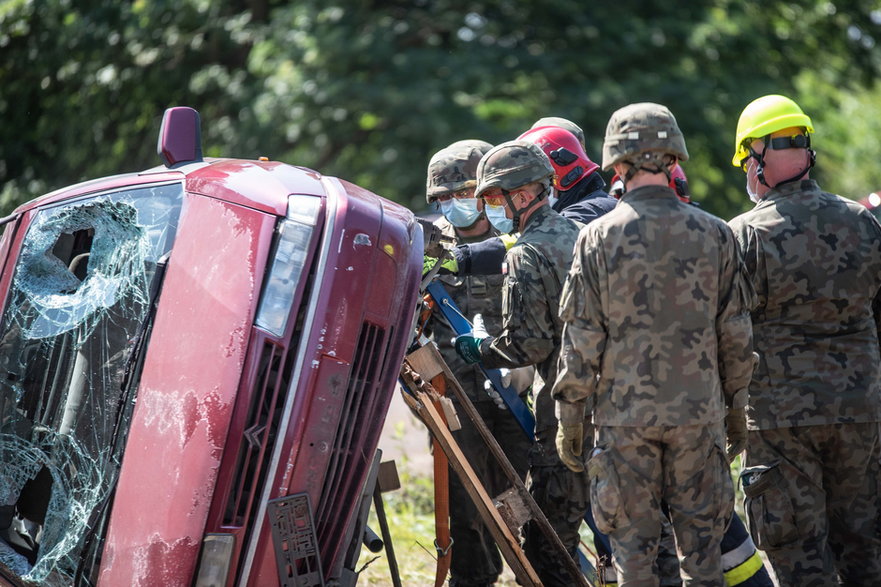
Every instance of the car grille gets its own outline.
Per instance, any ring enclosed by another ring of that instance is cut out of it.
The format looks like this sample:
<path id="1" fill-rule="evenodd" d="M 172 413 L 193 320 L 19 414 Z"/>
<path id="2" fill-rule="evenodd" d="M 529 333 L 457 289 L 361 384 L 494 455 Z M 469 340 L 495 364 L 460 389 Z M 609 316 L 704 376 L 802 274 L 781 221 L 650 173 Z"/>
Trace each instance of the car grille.
<path id="1" fill-rule="evenodd" d="M 360 503 L 361 485 L 374 454 L 363 454 L 364 446 L 373 446 L 375 439 L 370 439 L 378 432 L 376 423 L 382 421 L 384 415 L 377 412 L 385 407 L 378 389 L 389 339 L 382 328 L 365 322 L 360 334 L 343 406 L 317 510 L 319 541 L 323 557 L 331 554 L 338 546 L 339 538 L 345 534 L 348 522 L 348 512 Z M 350 507 L 340 507 L 342 503 Z"/>

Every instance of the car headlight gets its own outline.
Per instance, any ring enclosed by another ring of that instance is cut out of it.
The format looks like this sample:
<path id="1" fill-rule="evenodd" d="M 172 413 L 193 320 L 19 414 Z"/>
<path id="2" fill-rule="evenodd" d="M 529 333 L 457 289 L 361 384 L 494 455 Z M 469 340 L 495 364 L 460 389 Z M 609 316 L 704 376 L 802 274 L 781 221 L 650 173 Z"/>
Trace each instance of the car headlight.
<path id="1" fill-rule="evenodd" d="M 256 324 L 260 327 L 277 336 L 283 335 L 309 252 L 309 246 L 321 208 L 321 198 L 314 196 L 294 195 L 289 197 L 287 217 L 281 222 L 274 252 L 271 269 L 263 291 L 257 313 Z"/>

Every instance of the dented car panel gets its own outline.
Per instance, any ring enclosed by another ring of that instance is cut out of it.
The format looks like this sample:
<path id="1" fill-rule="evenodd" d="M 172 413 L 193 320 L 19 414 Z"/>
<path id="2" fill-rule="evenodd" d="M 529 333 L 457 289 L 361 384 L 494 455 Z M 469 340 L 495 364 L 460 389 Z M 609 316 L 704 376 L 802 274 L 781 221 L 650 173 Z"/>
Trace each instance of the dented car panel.
<path id="1" fill-rule="evenodd" d="M 323 575 L 332 582 L 353 574 L 343 568 L 359 504 L 412 325 L 421 268 L 421 232 L 410 211 L 349 183 L 277 162 L 215 159 L 89 182 L 47 195 L 17 209 L 2 238 L 0 373 L 0 584 L 83 585 L 190 585 L 196 580 L 209 538 L 230 538 L 225 585 L 278 585 L 279 569 L 267 508 L 268 500 L 296 494 L 308 494 Z"/>
<path id="2" fill-rule="evenodd" d="M 284 216 L 286 212 L 288 194 L 305 194 L 322 195 L 323 189 L 319 174 L 311 170 L 295 167 L 276 161 L 241 161 L 229 160 L 220 165 L 208 165 L 200 169 L 199 173 L 188 177 L 188 188 L 195 192 L 245 206 Z M 253 182 L 254 170 L 260 168 L 260 182 Z"/>
<path id="3" fill-rule="evenodd" d="M 189 193 L 171 261 L 164 278 L 162 301 L 159 305 L 145 362 L 104 555 L 107 561 L 99 584 L 121 585 L 183 584 L 193 575 L 236 395 L 236 386 L 228 384 L 240 379 L 260 286 L 276 220 L 272 215 Z"/>

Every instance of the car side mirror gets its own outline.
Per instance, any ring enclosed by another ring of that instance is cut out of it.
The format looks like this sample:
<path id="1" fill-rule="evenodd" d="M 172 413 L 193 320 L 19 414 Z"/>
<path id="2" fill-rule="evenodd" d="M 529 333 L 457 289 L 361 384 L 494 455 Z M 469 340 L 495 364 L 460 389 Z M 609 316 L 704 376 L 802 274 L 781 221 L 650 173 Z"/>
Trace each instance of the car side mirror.
<path id="1" fill-rule="evenodd" d="M 180 164 L 202 161 L 200 118 L 198 111 L 189 107 L 173 107 L 165 110 L 161 124 L 157 147 L 157 151 L 164 164 L 170 169 Z"/>

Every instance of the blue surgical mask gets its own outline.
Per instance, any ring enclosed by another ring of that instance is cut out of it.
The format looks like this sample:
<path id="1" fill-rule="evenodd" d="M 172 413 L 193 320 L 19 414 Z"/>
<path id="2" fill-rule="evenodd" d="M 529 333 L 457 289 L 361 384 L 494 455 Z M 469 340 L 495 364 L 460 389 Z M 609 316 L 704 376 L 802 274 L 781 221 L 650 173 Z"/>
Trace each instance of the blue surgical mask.
<path id="1" fill-rule="evenodd" d="M 440 202 L 440 208 L 443 215 L 453 226 L 462 228 L 471 226 L 477 221 L 481 214 L 477 207 L 477 198 L 452 198 L 448 200 Z"/>
<path id="2" fill-rule="evenodd" d="M 513 219 L 507 218 L 505 206 L 493 206 L 486 204 L 485 209 L 487 217 L 492 225 L 501 232 L 508 234 L 512 232 L 513 228 Z"/>

